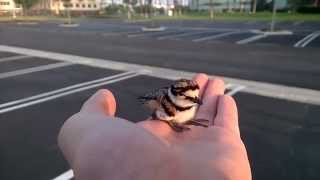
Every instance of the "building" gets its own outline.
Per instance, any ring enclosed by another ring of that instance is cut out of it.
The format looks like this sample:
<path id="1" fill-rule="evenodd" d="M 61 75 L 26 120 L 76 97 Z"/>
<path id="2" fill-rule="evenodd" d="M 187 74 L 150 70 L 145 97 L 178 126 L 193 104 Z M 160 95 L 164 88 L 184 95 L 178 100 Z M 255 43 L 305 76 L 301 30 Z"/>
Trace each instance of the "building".
<path id="1" fill-rule="evenodd" d="M 6 13 L 21 12 L 21 9 L 22 11 L 21 5 L 17 4 L 14 4 L 16 3 L 12 0 L 0 0 L 0 13 Z"/>
<path id="2" fill-rule="evenodd" d="M 237 10 L 241 9 L 244 11 L 250 11 L 251 5 L 251 1 L 253 0 L 212 0 L 214 9 L 216 11 L 230 10 L 235 9 Z M 190 8 L 194 10 L 198 9 L 201 10 L 205 10 L 209 9 L 210 5 L 210 0 L 192 0 L 190 3 Z"/>
<path id="3" fill-rule="evenodd" d="M 101 8 L 102 3 L 101 0 L 72 0 L 68 1 L 56 0 L 51 0 L 50 3 L 50 10 L 54 12 L 56 14 L 60 14 L 61 11 L 64 11 L 69 10 L 73 12 L 96 12 L 100 10 Z"/>
<path id="4" fill-rule="evenodd" d="M 123 5 L 124 4 L 123 0 L 101 0 L 102 2 L 101 1 L 101 6 L 104 8 L 111 5 Z"/>

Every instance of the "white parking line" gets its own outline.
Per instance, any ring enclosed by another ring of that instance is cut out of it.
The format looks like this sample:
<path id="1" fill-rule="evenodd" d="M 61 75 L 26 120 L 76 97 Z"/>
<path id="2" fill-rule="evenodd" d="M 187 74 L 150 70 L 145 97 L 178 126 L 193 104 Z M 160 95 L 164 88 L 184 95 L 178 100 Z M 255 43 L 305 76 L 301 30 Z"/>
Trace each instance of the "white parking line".
<path id="1" fill-rule="evenodd" d="M 309 44 L 309 43 L 315 39 L 319 36 L 320 36 L 320 32 L 318 31 L 319 32 L 314 32 L 308 35 L 299 41 L 295 44 L 294 43 L 294 47 L 304 47 Z"/>
<path id="2" fill-rule="evenodd" d="M 15 76 L 27 74 L 35 72 L 43 71 L 57 68 L 69 66 L 73 64 L 74 63 L 66 62 L 59 62 L 61 63 L 56 63 L 52 64 L 39 66 L 35 67 L 29 68 L 13 71 L 2 73 L 0 73 L 0 79 L 2 79 Z"/>
<path id="3" fill-rule="evenodd" d="M 24 54 L 26 55 L 43 58 L 70 62 L 80 64 L 109 69 L 124 71 L 139 71 L 143 70 L 151 73 L 147 75 L 164 79 L 170 79 L 174 80 L 180 78 L 190 78 L 196 74 L 195 72 L 190 72 L 165 68 L 127 63 L 117 61 L 79 56 L 53 52 L 30 49 L 25 48 L 0 45 L 0 50 L 8 52 Z M 226 82 L 234 84 L 240 84 L 245 86 L 248 88 L 243 89 L 243 92 L 269 97 L 299 102 L 312 104 L 316 105 L 320 105 L 320 91 L 310 89 L 295 87 L 285 86 L 287 85 L 274 84 L 262 82 L 224 77 L 219 77 L 224 79 Z"/>
<path id="4" fill-rule="evenodd" d="M 236 44 L 248 44 L 248 43 L 256 41 L 263 38 L 267 37 L 267 35 L 265 34 L 258 34 L 260 35 L 255 35 L 250 37 L 236 42 Z"/>
<path id="5" fill-rule="evenodd" d="M 131 72 L 127 72 L 118 74 L 111 76 L 106 77 L 95 80 L 89 81 L 82 83 L 77 84 L 69 86 L 59 89 L 36 95 L 30 97 L 24 98 L 17 100 L 11 101 L 6 103 L 0 104 L 0 109 L 5 107 L 12 106 L 18 104 L 23 103 L 37 99 L 38 99 L 56 94 L 67 91 L 85 86 L 102 82 L 116 78 L 132 74 L 133 74 L 137 73 L 132 71 Z"/>
<path id="6" fill-rule="evenodd" d="M 131 34 L 128 34 L 127 36 L 128 38 L 132 38 L 144 36 L 149 35 L 154 35 L 161 34 L 159 35 L 164 34 L 169 32 L 171 32 L 166 30 L 162 31 L 155 31 L 145 32 L 141 30 L 140 34 L 139 32 Z M 170 31 L 173 32 L 175 31 Z"/>
<path id="7" fill-rule="evenodd" d="M 19 55 L 15 56 L 13 56 L 2 58 L 0 58 L 0 63 L 3 62 L 17 60 L 22 59 L 31 58 L 31 56 Z"/>
<path id="8" fill-rule="evenodd" d="M 73 178 L 74 176 L 73 169 L 72 171 L 71 169 L 67 171 L 57 177 L 51 180 L 69 180 Z"/>
<path id="9" fill-rule="evenodd" d="M 99 83 L 97 83 L 82 87 L 74 89 L 56 94 L 31 101 L 23 103 L 13 106 L 1 109 L 0 110 L 0 114 L 1 114 L 15 110 L 26 107 L 30 106 L 44 102 L 55 99 L 72 94 L 86 90 L 101 86 L 113 83 L 127 79 L 135 77 L 140 75 L 142 74 L 137 72 L 135 73 L 134 73 L 119 77 L 109 80 L 104 81 Z"/>
<path id="10" fill-rule="evenodd" d="M 243 33 L 245 31 L 231 31 L 233 32 L 228 32 L 215 35 L 209 36 L 204 37 L 191 40 L 194 42 L 200 42 L 205 41 L 212 40 L 228 36 L 230 35 Z"/>
<path id="11" fill-rule="evenodd" d="M 293 26 L 297 26 L 302 24 L 303 23 L 305 22 L 303 21 L 296 21 L 298 22 L 294 22 L 293 25 Z"/>
<path id="12" fill-rule="evenodd" d="M 319 32 L 315 34 L 303 43 L 302 43 L 301 47 L 305 47 L 306 46 L 312 41 L 318 37 L 320 36 L 320 32 Z"/>
<path id="13" fill-rule="evenodd" d="M 189 36 L 196 35 L 208 32 L 209 31 L 203 31 L 201 32 L 187 32 L 180 34 L 176 34 L 164 36 L 157 38 L 158 40 L 162 40 L 174 38 Z"/>
<path id="14" fill-rule="evenodd" d="M 240 85 L 236 87 L 232 89 L 230 89 L 232 90 L 225 94 L 228 95 L 233 96 L 234 95 L 242 90 L 246 88 L 246 86 L 244 86 Z"/>

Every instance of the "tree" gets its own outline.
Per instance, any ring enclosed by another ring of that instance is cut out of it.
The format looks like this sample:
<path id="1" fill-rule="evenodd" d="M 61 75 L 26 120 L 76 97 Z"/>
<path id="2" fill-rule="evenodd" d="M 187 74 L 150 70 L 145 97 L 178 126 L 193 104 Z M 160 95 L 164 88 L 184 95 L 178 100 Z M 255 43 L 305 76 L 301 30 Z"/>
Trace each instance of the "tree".
<path id="1" fill-rule="evenodd" d="M 133 6 L 135 6 L 138 2 L 138 0 L 125 0 L 123 1 L 127 6 L 127 16 L 128 20 L 132 19 L 132 12 L 134 12 Z M 141 8 L 141 3 L 140 6 Z"/>
<path id="2" fill-rule="evenodd" d="M 257 5 L 257 0 L 252 0 L 252 4 L 251 11 L 252 9 L 252 14 L 255 14 L 256 13 Z"/>
<path id="3" fill-rule="evenodd" d="M 28 10 L 34 5 L 37 3 L 38 3 L 39 0 L 14 0 L 15 4 L 21 4 L 22 8 L 24 13 L 22 14 L 26 14 L 27 10 Z"/>
<path id="4" fill-rule="evenodd" d="M 63 1 L 63 5 L 66 10 L 68 22 L 67 20 L 68 25 L 69 24 L 71 24 L 71 14 L 70 10 L 71 4 L 71 0 L 61 0 Z"/>
<path id="5" fill-rule="evenodd" d="M 314 3 L 314 0 L 289 0 L 288 2 L 294 10 L 295 10 L 300 7 L 308 5 L 312 5 L 310 4 Z"/>
<path id="6" fill-rule="evenodd" d="M 206 3 L 202 5 L 208 6 L 209 11 L 209 15 L 210 19 L 214 19 L 215 11 L 214 10 L 216 6 L 220 6 L 222 4 L 219 2 L 214 2 L 214 0 L 209 0 L 209 3 Z"/>

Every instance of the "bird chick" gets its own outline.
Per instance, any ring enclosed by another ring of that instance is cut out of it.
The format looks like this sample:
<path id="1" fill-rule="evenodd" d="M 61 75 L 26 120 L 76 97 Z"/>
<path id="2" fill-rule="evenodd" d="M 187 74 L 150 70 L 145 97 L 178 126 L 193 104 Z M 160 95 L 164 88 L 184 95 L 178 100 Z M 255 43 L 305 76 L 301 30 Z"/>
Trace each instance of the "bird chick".
<path id="1" fill-rule="evenodd" d="M 181 79 L 176 81 L 169 87 L 162 88 L 151 92 L 137 98 L 152 111 L 152 118 L 157 120 L 161 120 L 167 122 L 171 126 L 174 131 L 180 132 L 191 129 L 185 125 L 194 125 L 208 127 L 208 125 L 194 119 L 198 106 L 202 104 L 199 95 L 199 85 L 194 80 Z M 205 119 L 200 121 L 206 121 Z"/>

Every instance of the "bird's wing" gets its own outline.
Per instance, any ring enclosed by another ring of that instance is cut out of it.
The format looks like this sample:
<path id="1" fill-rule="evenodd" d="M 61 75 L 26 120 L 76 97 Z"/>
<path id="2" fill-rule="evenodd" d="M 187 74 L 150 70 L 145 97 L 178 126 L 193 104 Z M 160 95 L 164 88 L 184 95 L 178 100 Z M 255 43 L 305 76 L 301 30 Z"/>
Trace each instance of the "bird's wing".
<path id="1" fill-rule="evenodd" d="M 146 103 L 146 102 L 151 100 L 160 101 L 163 96 L 167 93 L 168 88 L 166 87 L 164 88 L 158 89 L 150 92 L 142 96 L 139 96 L 138 98 L 141 103 Z"/>

